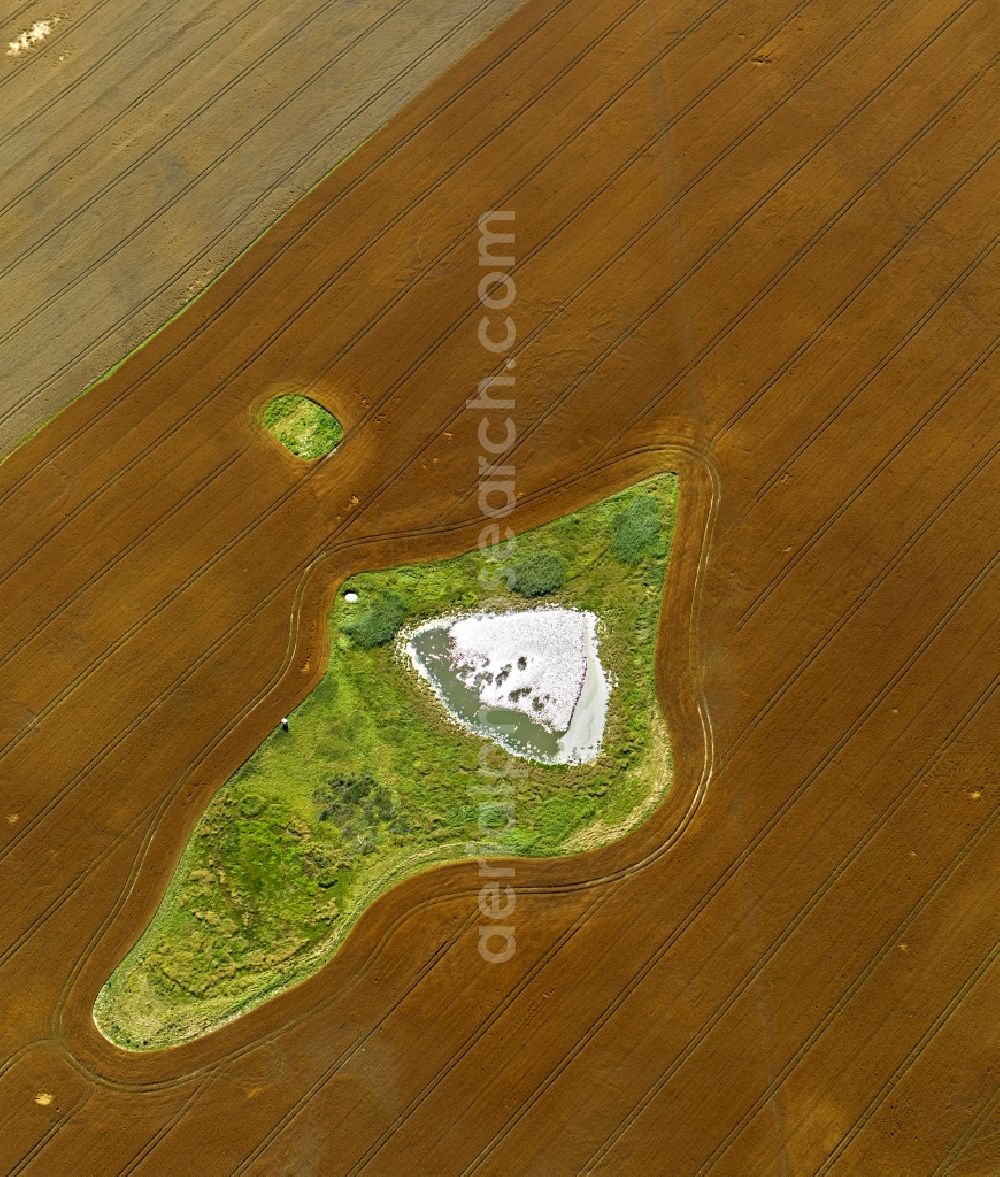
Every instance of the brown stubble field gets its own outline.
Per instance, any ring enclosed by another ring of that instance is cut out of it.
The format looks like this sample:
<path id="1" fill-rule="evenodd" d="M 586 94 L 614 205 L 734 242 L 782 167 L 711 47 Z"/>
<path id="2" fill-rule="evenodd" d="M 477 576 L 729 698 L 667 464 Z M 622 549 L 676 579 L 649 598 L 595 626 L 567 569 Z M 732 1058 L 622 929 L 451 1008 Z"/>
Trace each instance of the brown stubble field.
<path id="1" fill-rule="evenodd" d="M 997 476 L 997 11 L 985 0 L 680 0 L 676 3 L 530 1 L 305 198 L 184 315 L 1 467 L 0 494 L 7 532 L 0 575 L 3 951 L 2 1171 L 124 1173 L 235 1173 L 994 1174 L 1000 1170 L 996 638 Z M 152 913 L 181 847 L 210 794 L 320 677 L 325 607 L 351 571 L 464 550 L 476 542 L 476 418 L 463 404 L 486 371 L 478 342 L 476 219 L 490 207 L 517 210 L 517 438 L 518 526 L 531 526 L 665 467 L 682 472 L 683 502 L 662 629 L 659 685 L 676 749 L 675 791 L 652 819 L 625 841 L 577 859 L 518 863 L 518 954 L 503 968 L 478 958 L 475 867 L 434 870 L 382 899 L 318 976 L 213 1035 L 168 1053 L 126 1056 L 102 1040 L 89 1017 L 96 991 Z M 286 388 L 310 389 L 345 421 L 349 437 L 332 458 L 305 468 L 279 453 L 253 424 L 255 406 Z"/>
<path id="2" fill-rule="evenodd" d="M 226 0 L 209 5 L 183 0 L 153 6 L 113 0 L 84 0 L 55 23 L 49 36 L 29 51 L 10 57 L 6 45 L 39 16 L 24 4 L 0 16 L 0 102 L 4 111 L 0 142 L 0 451 L 4 454 L 168 319 L 329 170 L 370 136 L 398 109 L 518 8 L 522 0 L 319 0 L 291 5 L 273 0 Z"/>

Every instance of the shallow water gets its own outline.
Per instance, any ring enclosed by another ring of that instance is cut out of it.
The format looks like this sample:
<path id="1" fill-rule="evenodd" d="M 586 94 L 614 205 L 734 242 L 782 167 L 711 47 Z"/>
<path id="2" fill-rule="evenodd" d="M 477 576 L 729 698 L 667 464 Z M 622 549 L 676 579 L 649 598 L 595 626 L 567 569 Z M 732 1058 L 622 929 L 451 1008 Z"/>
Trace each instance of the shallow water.
<path id="1" fill-rule="evenodd" d="M 577 613 L 584 622 L 580 661 L 580 678 L 562 685 L 575 699 L 568 725 L 562 730 L 522 709 L 483 704 L 480 691 L 487 676 L 492 688 L 496 680 L 492 674 L 461 659 L 451 630 L 457 618 L 447 617 L 423 624 L 409 636 L 405 649 L 418 672 L 429 682 L 442 704 L 455 720 L 472 732 L 494 741 L 517 757 L 551 763 L 577 763 L 593 761 L 600 752 L 610 687 L 600 659 L 596 633 L 596 617 L 592 614 Z M 519 619 L 544 620 L 547 610 L 541 609 L 505 615 L 476 615 L 469 620 L 497 621 L 500 617 L 508 617 L 515 628 Z M 527 659 L 514 657 L 500 672 L 518 682 L 518 669 L 524 672 Z M 542 699 L 531 699 L 530 689 L 523 686 L 519 708 L 527 707 L 524 695 L 541 711 Z M 536 649 L 530 659 L 537 660 L 539 656 Z"/>

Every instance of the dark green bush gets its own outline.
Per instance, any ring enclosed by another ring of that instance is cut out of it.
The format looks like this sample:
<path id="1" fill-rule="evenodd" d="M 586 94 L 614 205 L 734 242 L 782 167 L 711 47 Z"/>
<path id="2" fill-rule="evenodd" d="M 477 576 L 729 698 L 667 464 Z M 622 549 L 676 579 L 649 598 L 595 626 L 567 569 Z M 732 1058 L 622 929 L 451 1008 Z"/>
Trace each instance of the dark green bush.
<path id="1" fill-rule="evenodd" d="M 536 597 L 551 593 L 562 587 L 565 582 L 568 567 L 567 562 L 561 554 L 550 551 L 542 550 L 521 556 L 510 564 L 507 569 L 507 582 L 510 590 L 524 597 Z"/>
<path id="2" fill-rule="evenodd" d="M 356 645 L 365 648 L 372 648 L 387 644 L 393 640 L 403 625 L 407 611 L 406 603 L 398 594 L 387 592 L 379 596 L 359 612 L 357 616 L 343 623 L 342 629 Z"/>
<path id="3" fill-rule="evenodd" d="M 374 790 L 381 790 L 374 778 L 367 773 L 357 777 L 334 777 L 324 784 L 316 787 L 313 792 L 313 801 L 316 808 L 316 815 L 319 821 L 334 820 L 338 825 L 347 817 L 353 814 L 359 804 Z"/>
<path id="4" fill-rule="evenodd" d="M 611 551 L 621 562 L 631 565 L 638 565 L 654 551 L 660 538 L 661 530 L 661 506 L 659 500 L 652 494 L 643 494 L 635 496 L 627 506 L 616 512 L 611 521 Z"/>
<path id="5" fill-rule="evenodd" d="M 330 862 L 330 869 L 323 876 L 327 881 L 324 886 L 333 885 L 334 876 L 344 867 L 355 863 L 357 854 L 369 854 L 379 845 L 381 824 L 391 825 L 397 820 L 396 810 L 390 790 L 377 782 L 373 776 L 366 773 L 355 777 L 335 777 L 314 789 L 312 797 L 315 815 L 319 823 L 331 823 L 338 828 L 341 847 L 338 857 Z M 330 854 L 325 847 L 322 853 Z"/>

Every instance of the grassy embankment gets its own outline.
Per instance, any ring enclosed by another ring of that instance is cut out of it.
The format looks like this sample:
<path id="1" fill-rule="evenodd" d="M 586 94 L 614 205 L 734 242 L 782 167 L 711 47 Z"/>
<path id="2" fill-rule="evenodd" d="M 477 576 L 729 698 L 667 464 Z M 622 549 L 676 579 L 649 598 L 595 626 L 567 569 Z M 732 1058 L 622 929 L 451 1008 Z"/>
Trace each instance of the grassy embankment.
<path id="1" fill-rule="evenodd" d="M 590 765 L 547 765 L 511 760 L 492 744 L 491 766 L 517 765 L 507 780 L 513 787 L 515 825 L 503 835 L 503 854 L 541 856 L 572 852 L 617 838 L 648 815 L 669 785 L 669 751 L 654 689 L 655 637 L 676 509 L 677 477 L 667 474 L 520 537 L 508 570 L 511 589 L 486 593 L 479 583 L 485 559 L 477 552 L 447 561 L 355 576 L 343 588 L 359 592 L 356 605 L 339 597 L 329 617 L 331 657 L 322 682 L 292 715 L 289 733 L 275 731 L 212 800 L 188 846 L 156 917 L 101 993 L 96 1013 L 101 1030 L 119 1044 L 137 1049 L 166 1046 L 194 1037 L 310 973 L 329 957 L 376 895 L 432 864 L 462 859 L 480 842 L 483 741 L 457 728 L 409 666 L 402 663 L 392 640 L 401 624 L 484 606 L 502 610 L 551 601 L 593 611 L 601 618 L 600 651 L 614 681 L 602 755 Z"/>

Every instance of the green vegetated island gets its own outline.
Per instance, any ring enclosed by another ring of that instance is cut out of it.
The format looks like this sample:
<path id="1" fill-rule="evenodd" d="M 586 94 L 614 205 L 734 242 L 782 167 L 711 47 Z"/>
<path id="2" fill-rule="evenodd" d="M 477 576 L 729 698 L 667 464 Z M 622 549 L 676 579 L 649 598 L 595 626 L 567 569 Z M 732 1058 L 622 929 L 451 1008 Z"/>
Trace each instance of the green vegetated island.
<path id="1" fill-rule="evenodd" d="M 213 798 L 191 838 L 155 917 L 100 993 L 94 1016 L 109 1039 L 130 1049 L 157 1049 L 192 1039 L 310 974 L 334 953 L 364 910 L 384 891 L 433 865 L 478 856 L 483 849 L 482 772 L 511 766 L 512 808 L 488 852 L 511 857 L 571 854 L 615 840 L 643 820 L 660 801 L 671 781 L 670 749 L 655 693 L 654 658 L 659 615 L 677 505 L 678 477 L 668 473 L 518 537 L 498 588 L 480 551 L 449 560 L 354 576 L 342 586 L 329 617 L 330 662 L 320 684 L 290 716 L 289 731 L 276 730 Z M 595 613 L 601 660 L 612 685 L 600 752 L 591 763 L 546 763 L 511 757 L 493 743 L 458 726 L 401 649 L 407 633 L 428 619 L 487 611 L 498 614 L 552 604 Z"/>
<path id="2" fill-rule="evenodd" d="M 295 456 L 304 459 L 318 458 L 332 451 L 343 440 L 344 430 L 336 417 L 316 402 L 307 397 L 297 394 L 289 394 L 272 398 L 264 407 L 261 414 L 261 424 L 269 433 Z"/>

